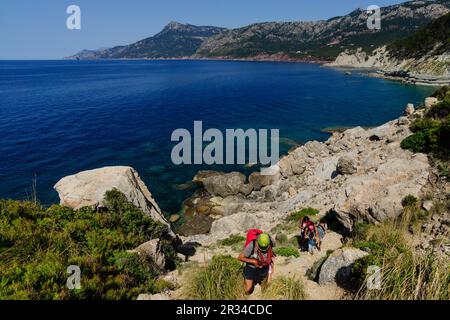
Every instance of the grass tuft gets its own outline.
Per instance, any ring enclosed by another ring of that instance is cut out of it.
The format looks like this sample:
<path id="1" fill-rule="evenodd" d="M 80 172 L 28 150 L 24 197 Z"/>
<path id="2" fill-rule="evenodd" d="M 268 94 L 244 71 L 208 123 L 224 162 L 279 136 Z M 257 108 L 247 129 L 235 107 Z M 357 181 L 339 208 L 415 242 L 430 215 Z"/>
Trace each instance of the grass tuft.
<path id="1" fill-rule="evenodd" d="M 307 299 L 304 286 L 302 281 L 294 277 L 290 278 L 286 277 L 278 277 L 268 284 L 263 293 L 263 298 L 269 300 L 303 300 Z"/>
<path id="2" fill-rule="evenodd" d="M 241 264 L 234 258 L 230 256 L 214 256 L 210 262 L 206 266 L 191 270 L 191 272 L 186 279 L 187 283 L 184 289 L 183 295 L 185 299 L 202 300 L 235 300 L 244 299 L 245 295 L 243 287 L 243 277 Z"/>

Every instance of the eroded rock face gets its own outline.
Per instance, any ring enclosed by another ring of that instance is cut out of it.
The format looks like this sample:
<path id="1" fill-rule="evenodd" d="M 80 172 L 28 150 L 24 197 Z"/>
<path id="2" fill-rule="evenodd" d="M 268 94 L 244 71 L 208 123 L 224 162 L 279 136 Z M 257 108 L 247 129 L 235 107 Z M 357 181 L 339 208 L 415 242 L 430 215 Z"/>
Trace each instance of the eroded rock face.
<path id="1" fill-rule="evenodd" d="M 147 214 L 154 220 L 162 223 L 168 226 L 170 231 L 170 235 L 176 236 L 171 230 L 169 224 L 162 214 L 161 210 L 137 172 L 133 168 L 125 166 L 114 166 L 80 172 L 80 173 L 62 178 L 54 187 L 58 193 L 60 198 L 60 204 L 75 209 L 79 209 L 87 206 L 102 207 L 105 193 L 115 188 L 123 193 L 130 202 Z"/>
<path id="2" fill-rule="evenodd" d="M 352 248 L 344 248 L 337 250 L 330 255 L 323 264 L 320 270 L 319 277 L 319 285 L 326 285 L 335 283 L 341 286 L 343 285 L 348 286 L 351 274 L 351 270 L 353 265 L 356 260 L 365 256 L 369 254 L 358 249 Z"/>

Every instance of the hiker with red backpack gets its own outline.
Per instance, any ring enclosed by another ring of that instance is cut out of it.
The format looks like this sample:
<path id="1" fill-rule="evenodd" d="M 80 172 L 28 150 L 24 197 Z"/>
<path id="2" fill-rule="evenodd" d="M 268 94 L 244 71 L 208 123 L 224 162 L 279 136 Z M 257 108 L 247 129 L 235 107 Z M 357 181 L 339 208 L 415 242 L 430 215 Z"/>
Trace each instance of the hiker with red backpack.
<path id="1" fill-rule="evenodd" d="M 244 284 L 246 293 L 249 294 L 253 293 L 254 289 L 257 284 L 261 284 L 268 281 L 270 275 L 273 271 L 273 260 L 276 254 L 272 251 L 275 244 L 274 240 L 266 233 L 258 229 L 250 229 L 247 234 L 247 239 L 242 252 L 239 256 L 238 259 L 246 264 L 244 271 L 245 284 Z"/>
<path id="2" fill-rule="evenodd" d="M 299 226 L 301 230 L 300 235 L 300 246 L 303 251 L 307 251 L 311 254 L 313 254 L 315 249 L 320 250 L 321 241 L 317 227 L 314 222 L 310 220 L 308 216 L 305 216 L 302 220 Z"/>

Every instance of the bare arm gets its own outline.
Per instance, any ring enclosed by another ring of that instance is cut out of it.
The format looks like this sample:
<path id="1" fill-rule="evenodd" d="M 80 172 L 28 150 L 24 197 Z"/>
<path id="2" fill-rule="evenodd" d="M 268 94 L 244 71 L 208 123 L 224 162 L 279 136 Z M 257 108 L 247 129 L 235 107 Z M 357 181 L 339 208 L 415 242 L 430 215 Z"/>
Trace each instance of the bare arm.
<path id="1" fill-rule="evenodd" d="M 241 253 L 238 258 L 239 261 L 250 264 L 255 265 L 257 267 L 259 267 L 259 261 L 256 259 L 247 258 L 243 253 Z"/>
<path id="2" fill-rule="evenodd" d="M 317 226 L 315 224 L 314 228 L 315 226 L 315 237 L 319 247 L 319 249 L 321 245 L 321 241 L 319 235 Z"/>

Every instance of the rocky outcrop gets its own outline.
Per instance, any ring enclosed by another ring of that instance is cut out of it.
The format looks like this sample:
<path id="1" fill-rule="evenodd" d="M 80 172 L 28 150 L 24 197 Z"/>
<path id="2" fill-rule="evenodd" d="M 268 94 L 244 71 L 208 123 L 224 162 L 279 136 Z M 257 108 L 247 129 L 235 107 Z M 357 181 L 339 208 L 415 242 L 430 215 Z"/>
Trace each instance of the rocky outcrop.
<path id="1" fill-rule="evenodd" d="M 212 195 L 224 197 L 235 195 L 239 194 L 241 192 L 244 194 L 248 194 L 252 191 L 247 188 L 246 183 L 246 177 L 244 174 L 237 172 L 226 173 L 210 171 L 202 171 L 194 177 L 193 181 L 201 183 L 208 192 Z"/>
<path id="2" fill-rule="evenodd" d="M 69 176 L 67 176 L 58 181 L 54 187 L 58 193 L 60 198 L 60 204 L 75 209 L 79 209 L 86 206 L 103 207 L 104 196 L 106 192 L 115 188 L 123 193 L 130 202 L 147 214 L 154 220 L 162 223 L 168 226 L 170 235 L 175 237 L 175 234 L 171 231 L 170 226 L 150 192 L 135 170 L 133 168 L 125 166 L 115 166 L 85 171 Z"/>
<path id="3" fill-rule="evenodd" d="M 402 211 L 402 199 L 407 195 L 420 197 L 425 186 L 429 185 L 429 174 L 430 166 L 426 154 L 414 154 L 400 147 L 401 141 L 412 133 L 409 128 L 412 119 L 424 109 L 419 109 L 408 117 L 403 116 L 380 126 L 368 129 L 358 127 L 335 133 L 325 142 L 309 142 L 292 150 L 278 162 L 280 173 L 276 178 L 267 180 L 258 174 L 251 175 L 249 184 L 254 184 L 253 191 L 249 195 L 238 194 L 221 198 L 220 209 L 224 214 L 213 220 L 208 234 L 191 236 L 190 239 L 206 244 L 225 238 L 234 233 L 243 233 L 250 228 L 260 228 L 267 230 L 274 227 L 291 213 L 307 207 L 317 208 L 321 215 L 331 212 L 348 232 L 352 231 L 356 222 L 376 223 L 398 216 Z M 245 183 L 241 177 L 239 184 Z"/>
<path id="4" fill-rule="evenodd" d="M 355 261 L 369 254 L 368 253 L 354 248 L 343 248 L 335 251 L 327 258 L 321 267 L 319 275 L 319 285 L 327 285 L 335 283 L 338 285 L 346 287 L 349 286 L 352 267 Z"/>

